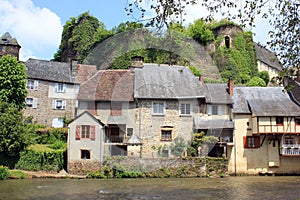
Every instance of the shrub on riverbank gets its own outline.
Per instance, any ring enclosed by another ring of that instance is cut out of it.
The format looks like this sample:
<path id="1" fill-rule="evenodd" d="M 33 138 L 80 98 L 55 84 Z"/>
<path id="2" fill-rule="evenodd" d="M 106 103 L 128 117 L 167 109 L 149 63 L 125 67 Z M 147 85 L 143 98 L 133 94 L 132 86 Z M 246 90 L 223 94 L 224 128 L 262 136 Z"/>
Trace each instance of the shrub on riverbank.
<path id="1" fill-rule="evenodd" d="M 9 172 L 8 168 L 4 166 L 0 166 L 0 180 L 4 180 L 8 178 Z"/>

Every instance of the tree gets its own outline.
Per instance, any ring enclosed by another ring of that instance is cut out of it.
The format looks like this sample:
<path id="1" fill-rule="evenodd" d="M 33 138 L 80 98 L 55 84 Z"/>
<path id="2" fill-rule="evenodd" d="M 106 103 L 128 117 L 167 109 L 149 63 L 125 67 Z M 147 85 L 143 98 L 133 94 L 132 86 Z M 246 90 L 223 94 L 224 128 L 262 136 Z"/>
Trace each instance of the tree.
<path id="1" fill-rule="evenodd" d="M 13 104 L 19 109 L 20 109 L 24 108 L 25 104 L 25 98 L 27 94 L 26 85 L 26 77 L 27 79 L 26 72 L 25 73 L 26 68 L 24 64 L 18 62 L 16 58 L 10 55 L 5 55 L 7 56 L 2 56 L 0 59 L 0 102 L 5 102 Z"/>
<path id="2" fill-rule="evenodd" d="M 1 126 L 0 133 L 0 153 L 10 157 L 14 157 L 19 156 L 19 152 L 23 150 L 31 143 L 31 139 L 30 134 L 32 133 L 32 129 L 25 123 L 22 112 L 15 104 L 11 104 L 6 102 L 0 102 L 0 128 Z"/>
<path id="3" fill-rule="evenodd" d="M 194 23 L 189 25 L 188 30 L 188 35 L 194 39 L 199 43 L 205 45 L 209 42 L 213 41 L 214 40 L 214 36 L 212 31 L 208 29 L 205 23 L 202 19 L 199 19 L 194 22 Z"/>
<path id="4" fill-rule="evenodd" d="M 256 86 L 261 87 L 265 87 L 266 85 L 265 81 L 263 79 L 256 76 L 251 79 L 250 80 L 246 85 L 247 86 L 254 87 Z"/>
<path id="5" fill-rule="evenodd" d="M 105 25 L 96 18 L 97 17 L 92 16 L 87 12 L 86 12 L 78 16 L 78 18 L 74 17 L 67 21 L 64 27 L 62 35 L 61 43 L 58 50 L 54 56 L 54 60 L 57 61 L 69 62 L 74 59 L 79 61 L 79 62 L 83 61 L 90 51 L 93 46 L 96 42 L 101 42 L 112 34 L 106 30 Z"/>
<path id="6" fill-rule="evenodd" d="M 222 15 L 230 20 L 235 19 L 239 19 L 240 23 L 251 27 L 256 25 L 254 23 L 256 18 L 261 17 L 269 20 L 269 24 L 274 28 L 269 34 L 271 39 L 268 44 L 279 56 L 285 67 L 288 67 L 300 69 L 300 38 L 299 40 L 300 22 L 299 16 L 300 10 L 300 5 L 299 0 L 282 1 L 280 0 L 250 0 L 246 1 L 226 0 L 171 0 L 158 0 L 156 1 L 152 0 L 145 4 L 140 0 L 134 0 L 132 4 L 131 1 L 125 9 L 128 15 L 132 15 L 136 19 L 142 21 L 147 21 L 147 25 L 159 28 L 160 29 L 165 26 L 169 26 L 170 23 L 174 22 L 182 23 L 186 14 L 186 7 L 195 4 L 200 4 L 211 13 L 207 16 L 207 20 L 213 19 L 214 14 L 220 12 Z M 145 16 L 149 16 L 148 13 L 153 13 L 155 14 L 147 19 Z M 133 13 L 139 12 L 141 16 L 137 17 Z"/>
<path id="7" fill-rule="evenodd" d="M 262 71 L 258 73 L 258 77 L 262 79 L 263 79 L 267 86 L 270 81 L 270 77 L 268 71 Z"/>

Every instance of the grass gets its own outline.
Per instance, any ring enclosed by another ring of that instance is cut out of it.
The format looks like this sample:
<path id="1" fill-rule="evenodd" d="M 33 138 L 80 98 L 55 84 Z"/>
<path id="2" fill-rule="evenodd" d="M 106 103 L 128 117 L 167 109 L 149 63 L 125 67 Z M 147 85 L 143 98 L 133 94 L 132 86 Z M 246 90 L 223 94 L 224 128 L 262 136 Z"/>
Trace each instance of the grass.
<path id="1" fill-rule="evenodd" d="M 9 170 L 9 174 L 8 178 L 15 179 L 23 179 L 27 177 L 27 175 L 23 172 L 19 170 Z"/>
<path id="2" fill-rule="evenodd" d="M 28 150 L 30 150 L 38 152 L 43 152 L 47 151 L 46 152 L 58 150 L 63 150 L 61 149 L 57 149 L 51 148 L 52 146 L 52 144 L 33 144 L 35 145 L 30 145 L 28 148 Z"/>

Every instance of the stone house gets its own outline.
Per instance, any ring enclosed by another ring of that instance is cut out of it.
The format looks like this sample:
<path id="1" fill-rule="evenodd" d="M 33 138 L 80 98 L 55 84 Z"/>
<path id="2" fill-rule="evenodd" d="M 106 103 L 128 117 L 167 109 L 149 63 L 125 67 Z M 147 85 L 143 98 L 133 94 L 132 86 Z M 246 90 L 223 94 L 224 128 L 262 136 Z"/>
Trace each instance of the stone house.
<path id="1" fill-rule="evenodd" d="M 75 116 L 76 101 L 79 88 L 79 84 L 74 79 L 72 75 L 72 71 L 69 63 L 65 63 L 33 59 L 30 59 L 25 62 L 26 68 L 26 73 L 28 77 L 27 84 L 27 92 L 26 103 L 27 107 L 24 111 L 25 116 L 32 117 L 32 122 L 45 125 L 49 127 L 63 127 L 63 118 L 74 118 Z"/>
<path id="2" fill-rule="evenodd" d="M 134 85 L 134 98 L 136 103 L 135 116 L 135 129 L 136 135 L 141 139 L 142 145 L 141 157 L 155 157 L 162 156 L 166 157 L 173 156 L 169 147 L 181 138 L 186 143 L 190 141 L 193 131 L 193 118 L 199 114 L 204 97 L 202 89 L 202 84 L 199 78 L 195 77 L 187 67 L 150 64 L 143 64 L 143 65 L 135 68 L 134 71 L 135 76 Z"/>
<path id="3" fill-rule="evenodd" d="M 233 105 L 233 118 L 235 122 L 234 141 L 234 146 L 229 157 L 229 164 L 228 169 L 230 173 L 244 174 L 274 173 L 281 174 L 300 174 L 300 162 L 299 158 L 300 154 L 300 109 L 289 97 L 286 91 L 281 87 L 235 87 L 233 95 L 234 104 Z"/>
<path id="4" fill-rule="evenodd" d="M 11 36 L 7 31 L 5 34 L 0 37 L 0 57 L 6 55 L 10 55 L 15 56 L 19 61 L 19 51 L 21 47 L 18 43 L 16 39 L 11 37 Z"/>
<path id="5" fill-rule="evenodd" d="M 234 122 L 233 120 L 231 110 L 233 103 L 232 97 L 234 84 L 232 79 L 230 79 L 227 84 L 204 84 L 205 97 L 204 108 L 200 115 L 195 116 L 194 121 L 194 132 L 199 132 L 203 131 L 206 136 L 214 136 L 218 138 L 218 142 L 213 145 L 209 145 L 210 147 L 208 154 L 208 156 L 217 157 L 228 157 L 232 149 L 233 141 Z"/>
<path id="6" fill-rule="evenodd" d="M 99 70 L 95 75 L 85 82 L 81 84 L 78 96 L 78 112 L 79 116 L 83 112 L 87 111 L 93 115 L 98 117 L 106 127 L 104 145 L 104 155 L 112 156 L 117 155 L 136 155 L 135 149 L 133 152 L 131 147 L 135 148 L 130 143 L 129 139 L 135 134 L 134 130 L 135 122 L 135 104 L 133 96 L 134 80 L 134 75 L 131 70 Z"/>
<path id="7" fill-rule="evenodd" d="M 277 77 L 279 72 L 281 72 L 283 68 L 282 67 L 281 62 L 280 64 L 279 60 L 274 52 L 272 52 L 266 48 L 259 44 L 255 43 L 254 43 L 256 51 L 257 59 L 258 72 L 264 71 L 268 71 L 270 79 Z"/>
<path id="8" fill-rule="evenodd" d="M 101 163 L 103 160 L 104 142 L 105 126 L 98 117 L 93 115 L 87 111 L 85 111 L 79 115 L 68 125 L 69 129 L 68 142 L 68 172 L 77 174 L 81 173 L 85 173 L 87 171 L 95 171 L 100 169 Z"/>

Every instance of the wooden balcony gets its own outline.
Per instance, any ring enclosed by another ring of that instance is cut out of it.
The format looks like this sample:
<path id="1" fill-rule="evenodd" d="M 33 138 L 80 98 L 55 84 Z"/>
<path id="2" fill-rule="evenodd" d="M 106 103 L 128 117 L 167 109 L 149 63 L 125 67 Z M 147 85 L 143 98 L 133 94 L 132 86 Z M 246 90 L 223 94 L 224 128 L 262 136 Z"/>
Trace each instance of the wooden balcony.
<path id="1" fill-rule="evenodd" d="M 124 137 L 116 136 L 111 136 L 109 137 L 104 138 L 106 139 L 106 143 L 124 143 L 124 139 L 126 139 Z"/>
<path id="2" fill-rule="evenodd" d="M 282 155 L 285 156 L 300 156 L 300 146 L 299 144 L 289 145 L 284 145 L 286 144 L 282 145 L 281 152 Z"/>

